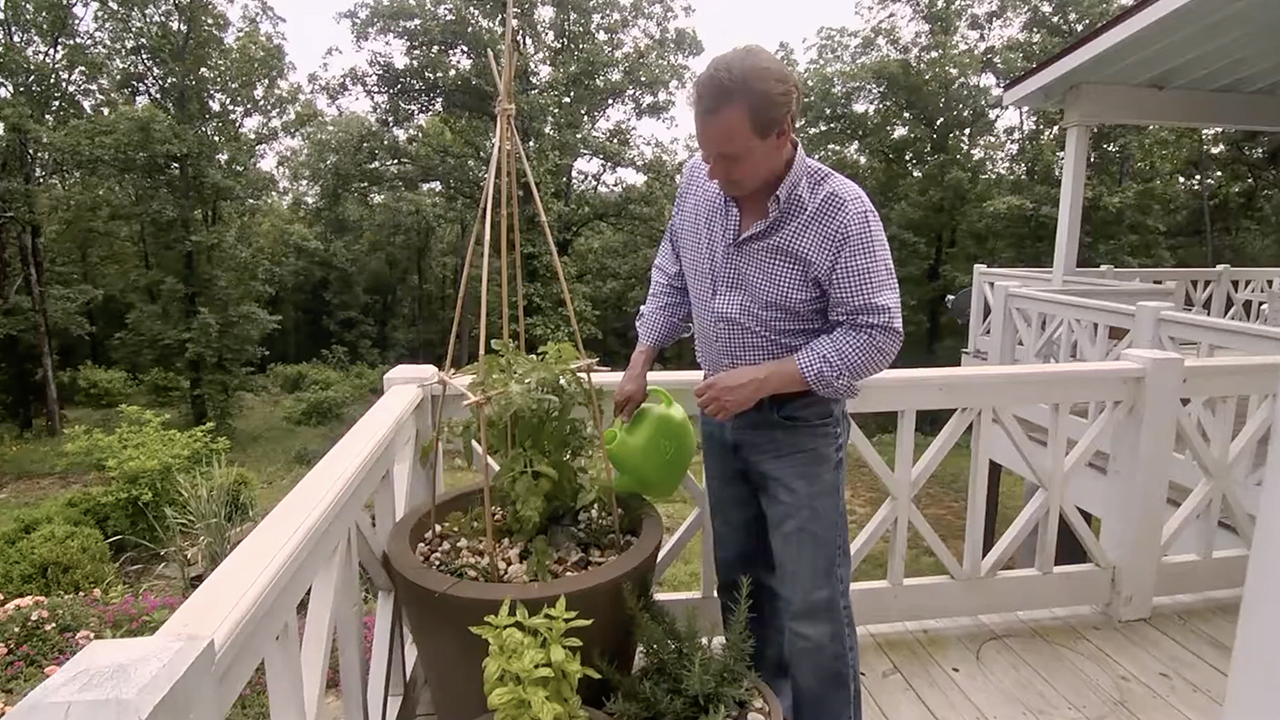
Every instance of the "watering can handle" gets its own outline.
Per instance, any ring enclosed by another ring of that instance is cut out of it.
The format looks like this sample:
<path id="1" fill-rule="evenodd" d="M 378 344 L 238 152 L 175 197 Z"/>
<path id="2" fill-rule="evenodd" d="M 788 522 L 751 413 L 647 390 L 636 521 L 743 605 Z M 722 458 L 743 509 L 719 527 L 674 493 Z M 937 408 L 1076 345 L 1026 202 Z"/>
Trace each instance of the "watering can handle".
<path id="1" fill-rule="evenodd" d="M 660 387 L 654 387 L 649 388 L 649 395 L 657 394 L 661 397 L 663 406 L 669 407 L 676 403 L 672 397 L 667 391 Z"/>

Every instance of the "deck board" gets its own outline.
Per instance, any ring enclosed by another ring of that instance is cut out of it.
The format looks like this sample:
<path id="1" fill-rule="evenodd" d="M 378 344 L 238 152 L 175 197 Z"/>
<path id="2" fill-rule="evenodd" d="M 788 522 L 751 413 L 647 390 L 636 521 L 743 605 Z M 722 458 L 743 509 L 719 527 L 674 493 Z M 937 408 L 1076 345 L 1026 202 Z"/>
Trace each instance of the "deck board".
<path id="1" fill-rule="evenodd" d="M 860 667 L 863 677 L 863 720 L 1219 720 L 1239 604 L 1239 591 L 1160 598 L 1150 619 L 1120 624 L 1093 608 L 1074 608 L 859 627 Z"/>

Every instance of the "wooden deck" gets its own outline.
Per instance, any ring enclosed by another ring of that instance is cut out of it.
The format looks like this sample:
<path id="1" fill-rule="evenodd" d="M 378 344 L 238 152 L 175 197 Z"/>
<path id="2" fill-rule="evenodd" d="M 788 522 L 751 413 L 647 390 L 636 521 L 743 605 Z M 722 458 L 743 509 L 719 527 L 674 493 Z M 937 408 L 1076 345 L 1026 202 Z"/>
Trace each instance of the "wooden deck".
<path id="1" fill-rule="evenodd" d="M 1240 598 L 1239 590 L 1160 599 L 1150 620 L 1119 624 L 1090 607 L 859 627 L 860 667 L 863 678 L 863 720 L 1219 720 Z"/>
<path id="2" fill-rule="evenodd" d="M 1219 720 L 1240 598 L 1238 592 L 1162 599 L 1150 620 L 1118 624 L 1090 607 L 867 627 L 859 630 L 865 720 Z"/>

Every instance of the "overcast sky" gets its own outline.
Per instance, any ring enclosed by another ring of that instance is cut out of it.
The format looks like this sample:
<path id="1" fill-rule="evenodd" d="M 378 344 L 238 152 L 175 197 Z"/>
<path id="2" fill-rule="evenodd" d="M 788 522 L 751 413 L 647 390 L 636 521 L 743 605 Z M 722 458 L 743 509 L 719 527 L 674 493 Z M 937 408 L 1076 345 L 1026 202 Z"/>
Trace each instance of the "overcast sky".
<path id="1" fill-rule="evenodd" d="M 690 0 L 694 11 L 691 21 L 705 48 L 704 54 L 692 62 L 692 69 L 698 73 L 713 56 L 739 45 L 758 44 L 772 50 L 781 42 L 791 43 L 799 52 L 819 27 L 856 24 L 856 3 L 847 0 Z M 345 51 L 350 48 L 346 30 L 335 18 L 336 14 L 348 8 L 354 0 L 274 0 L 276 11 L 284 18 L 288 52 L 300 79 L 320 67 L 326 49 L 336 45 Z M 679 102 L 676 109 L 676 136 L 692 133 L 692 117 L 684 102 Z"/>

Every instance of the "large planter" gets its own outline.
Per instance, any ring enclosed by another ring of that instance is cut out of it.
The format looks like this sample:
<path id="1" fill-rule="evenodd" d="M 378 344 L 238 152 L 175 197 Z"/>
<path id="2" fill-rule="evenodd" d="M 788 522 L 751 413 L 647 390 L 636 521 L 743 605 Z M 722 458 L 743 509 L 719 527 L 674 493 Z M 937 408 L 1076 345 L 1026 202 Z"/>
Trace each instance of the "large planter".
<path id="1" fill-rule="evenodd" d="M 636 496 L 618 496 L 619 505 L 624 509 L 624 530 L 640 532 L 637 541 L 621 555 L 598 567 L 554 581 L 510 584 L 458 579 L 425 566 L 414 551 L 431 524 L 429 504 L 412 509 L 390 529 L 386 562 L 414 641 L 439 720 L 474 720 L 488 712 L 483 686 L 482 662 L 488 653 L 488 643 L 468 628 L 483 624 L 486 615 L 497 614 L 505 598 L 523 603 L 532 615 L 564 595 L 567 607 L 593 623 L 573 632 L 584 642 L 580 649 L 584 664 L 598 668 L 605 661 L 626 675 L 633 667 L 637 645 L 632 621 L 627 612 L 626 592 L 650 593 L 663 533 L 662 519 L 651 503 Z M 437 506 L 437 518 L 482 504 L 482 486 L 478 484 L 442 495 Z M 586 706 L 603 707 L 612 689 L 602 680 L 584 678 L 578 688 Z"/>

